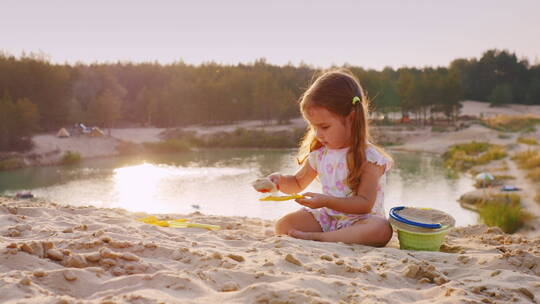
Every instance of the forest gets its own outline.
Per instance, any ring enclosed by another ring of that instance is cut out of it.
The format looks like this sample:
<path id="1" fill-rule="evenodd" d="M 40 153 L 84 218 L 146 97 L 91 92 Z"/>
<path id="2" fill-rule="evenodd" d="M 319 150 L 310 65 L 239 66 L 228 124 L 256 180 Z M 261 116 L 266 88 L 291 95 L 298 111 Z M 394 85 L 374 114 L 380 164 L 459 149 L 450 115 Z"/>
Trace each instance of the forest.
<path id="1" fill-rule="evenodd" d="M 251 63 L 232 65 L 225 65 L 209 62 L 198 65 L 190 65 L 181 61 L 165 65 L 157 63 L 132 63 L 128 62 L 85 64 L 53 64 L 42 55 L 31 54 L 18 57 L 0 52 L 0 151 L 25 150 L 31 146 L 31 135 L 40 132 L 48 132 L 77 123 L 106 128 L 133 126 L 175 127 L 193 124 L 222 124 L 245 120 L 259 120 L 285 122 L 300 115 L 296 101 L 320 70 L 307 64 L 278 66 L 270 64 L 263 58 Z M 399 112 L 413 115 L 418 119 L 426 121 L 435 117 L 454 120 L 459 116 L 460 100 L 485 101 L 497 106 L 509 103 L 540 104 L 540 64 L 534 65 L 506 50 L 493 49 L 484 52 L 480 58 L 457 58 L 446 67 L 403 67 L 396 70 L 388 67 L 380 71 L 349 65 L 335 68 L 347 68 L 357 76 L 372 101 L 372 110 L 380 114 Z"/>

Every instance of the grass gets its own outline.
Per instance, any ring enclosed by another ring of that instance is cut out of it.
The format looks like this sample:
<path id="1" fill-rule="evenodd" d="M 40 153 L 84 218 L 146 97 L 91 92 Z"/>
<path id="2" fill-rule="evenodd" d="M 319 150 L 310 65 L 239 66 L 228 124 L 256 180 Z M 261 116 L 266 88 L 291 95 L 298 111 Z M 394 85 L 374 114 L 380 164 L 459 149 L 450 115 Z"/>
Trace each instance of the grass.
<path id="1" fill-rule="evenodd" d="M 519 203 L 509 202 L 511 203 L 499 202 L 497 203 L 485 203 L 480 206 L 479 211 L 480 217 L 485 224 L 491 227 L 494 226 L 500 227 L 505 233 L 513 233 L 519 229 L 528 220 L 532 218 L 530 214 L 524 211 Z"/>
<path id="2" fill-rule="evenodd" d="M 159 142 L 138 144 L 131 142 L 122 142 L 116 146 L 116 150 L 121 154 L 125 155 L 142 153 L 146 152 L 153 153 L 172 153 L 189 151 L 192 147 L 205 148 L 297 148 L 298 144 L 305 132 L 305 129 L 300 128 L 289 131 L 276 131 L 250 130 L 242 128 L 238 128 L 231 132 L 222 132 L 200 135 L 193 131 L 187 131 L 180 129 L 170 129 L 159 135 L 166 139 Z"/>
<path id="3" fill-rule="evenodd" d="M 187 141 L 180 139 L 169 139 L 158 142 L 153 142 L 143 143 L 143 147 L 148 151 L 152 153 L 171 153 L 191 151 L 190 150 L 191 145 Z"/>
<path id="4" fill-rule="evenodd" d="M 136 154 L 140 153 L 142 149 L 142 145 L 129 141 L 121 141 L 115 148 L 119 154 L 123 155 L 127 155 Z"/>
<path id="5" fill-rule="evenodd" d="M 518 165 L 522 169 L 528 170 L 527 171 L 526 177 L 530 179 L 534 182 L 540 182 L 540 150 L 534 149 L 535 150 L 529 149 L 528 150 L 516 153 L 512 158 Z M 536 192 L 535 201 L 540 203 L 540 188 L 537 188 Z"/>
<path id="6" fill-rule="evenodd" d="M 462 197 L 460 200 L 462 203 L 473 206 L 482 206 L 486 204 L 520 204 L 521 198 L 519 194 L 513 193 L 499 193 L 495 194 L 487 192 L 486 195 L 478 196 L 474 196 Z"/>
<path id="7" fill-rule="evenodd" d="M 495 145 L 484 142 L 476 142 L 474 141 L 470 143 L 459 144 L 451 146 L 447 152 L 443 156 L 446 166 L 457 171 L 466 171 L 475 166 L 489 163 L 491 161 L 504 158 L 507 154 L 503 146 Z"/>
<path id="8" fill-rule="evenodd" d="M 526 176 L 528 178 L 535 182 L 540 182 L 540 167 L 538 167 L 528 172 Z"/>
<path id="9" fill-rule="evenodd" d="M 536 125 L 540 123 L 540 115 L 527 114 L 529 115 L 498 115 L 494 117 L 488 118 L 482 120 L 483 124 L 488 127 L 499 131 L 506 132 L 521 132 L 519 131 L 529 132 L 534 130 Z"/>
<path id="10" fill-rule="evenodd" d="M 486 186 L 495 186 L 502 185 L 504 181 L 509 180 L 516 179 L 516 177 L 509 175 L 494 175 L 493 174 L 494 180 L 488 183 L 488 185 L 485 184 L 487 183 L 480 181 L 476 181 L 474 185 L 474 187 L 479 188 L 483 188 Z"/>
<path id="11" fill-rule="evenodd" d="M 81 156 L 79 153 L 70 151 L 66 151 L 61 158 L 60 163 L 60 164 L 65 165 L 73 165 L 81 162 Z"/>
<path id="12" fill-rule="evenodd" d="M 516 153 L 511 159 L 515 160 L 520 168 L 528 170 L 536 170 L 534 169 L 540 168 L 540 151 L 538 150 L 532 150 L 530 149 L 528 150 Z"/>
<path id="13" fill-rule="evenodd" d="M 534 138 L 529 138 L 519 137 L 517 140 L 518 143 L 521 143 L 529 145 L 538 145 L 538 143 L 536 139 Z"/>
<path id="14" fill-rule="evenodd" d="M 403 140 L 402 142 L 399 138 L 395 140 L 397 141 L 387 140 L 377 141 L 377 144 L 381 146 L 386 147 L 394 146 L 403 144 Z"/>
<path id="15" fill-rule="evenodd" d="M 434 132 L 446 132 L 449 130 L 445 127 L 441 126 L 432 126 L 431 131 Z"/>
<path id="16" fill-rule="evenodd" d="M 20 158 L 16 157 L 9 157 L 9 158 L 2 160 L 0 160 L 0 171 L 8 170 L 12 170 L 24 167 L 25 165 L 24 161 Z"/>
<path id="17" fill-rule="evenodd" d="M 164 135 L 168 138 L 174 138 L 183 140 L 197 147 L 214 148 L 296 148 L 305 132 L 305 129 L 299 128 L 289 131 L 288 130 L 280 131 L 250 130 L 243 128 L 238 128 L 231 132 L 220 132 L 202 136 L 198 136 L 193 132 L 189 132 L 181 130 L 173 130 Z"/>
<path id="18" fill-rule="evenodd" d="M 206 144 L 210 147 L 230 147 L 253 148 L 290 148 L 297 147 L 300 140 L 304 133 L 303 129 L 292 131 L 285 131 L 269 132 L 262 130 L 250 130 L 239 128 L 231 133 L 216 134 L 210 138 Z"/>
<path id="19" fill-rule="evenodd" d="M 454 170 L 455 169 L 450 168 L 446 168 L 445 173 L 446 177 L 449 179 L 458 179 L 459 177 L 459 173 Z"/>
<path id="20" fill-rule="evenodd" d="M 508 134 L 502 133 L 499 133 L 497 137 L 500 139 L 509 139 L 512 137 Z"/>

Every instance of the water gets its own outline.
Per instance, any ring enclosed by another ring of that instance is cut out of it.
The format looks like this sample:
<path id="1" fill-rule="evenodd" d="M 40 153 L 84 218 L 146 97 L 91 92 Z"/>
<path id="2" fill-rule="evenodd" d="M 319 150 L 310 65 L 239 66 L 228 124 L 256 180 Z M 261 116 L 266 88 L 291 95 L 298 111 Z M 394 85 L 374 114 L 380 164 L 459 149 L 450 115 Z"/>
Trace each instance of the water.
<path id="1" fill-rule="evenodd" d="M 12 171 L 0 172 L 0 194 L 13 195 L 18 191 L 29 190 L 35 195 L 60 203 L 74 205 L 91 205 L 108 208 L 122 208 L 132 211 L 142 211 L 150 213 L 187 213 L 198 211 L 207 214 L 257 217 L 267 219 L 276 219 L 285 214 L 297 210 L 300 206 L 293 201 L 283 202 L 258 202 L 261 195 L 253 190 L 249 184 L 255 179 L 276 172 L 291 174 L 297 170 L 294 150 L 205 150 L 180 154 L 155 156 L 146 159 L 138 157 L 123 157 L 87 160 L 78 165 L 29 168 Z M 439 157 L 427 154 L 394 152 L 396 165 L 389 173 L 386 189 L 385 207 L 387 211 L 393 206 L 404 205 L 436 208 L 454 215 L 458 227 L 477 223 L 477 214 L 462 208 L 456 201 L 461 194 L 473 189 L 473 182 L 465 177 L 449 179 Z M 315 180 L 305 191 L 321 192 L 320 184 Z"/>

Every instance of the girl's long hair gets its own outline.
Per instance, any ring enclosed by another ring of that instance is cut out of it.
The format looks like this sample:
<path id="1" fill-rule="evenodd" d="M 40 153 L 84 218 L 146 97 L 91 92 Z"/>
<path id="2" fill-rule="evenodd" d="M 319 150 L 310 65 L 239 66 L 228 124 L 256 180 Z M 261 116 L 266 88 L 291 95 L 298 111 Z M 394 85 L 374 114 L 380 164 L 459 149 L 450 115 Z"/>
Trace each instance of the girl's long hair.
<path id="1" fill-rule="evenodd" d="M 347 184 L 355 196 L 357 192 L 363 168 L 366 161 L 366 157 L 365 153 L 368 143 L 372 142 L 369 130 L 369 101 L 357 78 L 350 71 L 343 69 L 327 71 L 317 78 L 309 88 L 304 93 L 299 100 L 301 110 L 304 115 L 306 110 L 311 107 L 321 107 L 341 117 L 345 124 L 345 119 L 354 109 L 354 114 L 351 132 L 351 144 L 347 156 L 347 165 L 349 172 L 347 179 Z M 314 129 L 310 125 L 301 142 L 298 158 L 299 165 L 304 163 L 310 152 L 320 148 L 323 145 L 316 139 Z M 381 153 L 391 159 L 389 155 L 380 148 L 375 146 Z M 353 97 L 360 97 L 360 101 L 353 105 Z"/>

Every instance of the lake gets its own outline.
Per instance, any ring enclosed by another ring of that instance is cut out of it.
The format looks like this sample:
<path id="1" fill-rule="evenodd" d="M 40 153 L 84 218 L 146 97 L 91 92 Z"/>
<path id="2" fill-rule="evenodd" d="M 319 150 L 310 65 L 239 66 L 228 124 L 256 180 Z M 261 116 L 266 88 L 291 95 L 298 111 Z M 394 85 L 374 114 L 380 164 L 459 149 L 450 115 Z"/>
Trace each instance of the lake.
<path id="1" fill-rule="evenodd" d="M 250 184 L 254 179 L 276 172 L 291 174 L 298 170 L 294 150 L 214 149 L 175 154 L 157 155 L 150 158 L 136 157 L 121 157 L 90 159 L 74 166 L 60 166 L 38 167 L 0 172 L 0 194 L 13 195 L 20 191 L 29 190 L 36 196 L 60 203 L 78 206 L 85 205 L 108 208 L 123 208 L 130 211 L 142 211 L 150 213 L 190 213 L 196 211 L 206 214 L 255 217 L 274 220 L 301 207 L 293 201 L 281 202 L 259 202 L 261 194 L 253 190 Z M 477 223 L 478 217 L 476 213 L 462 208 L 456 200 L 461 194 L 474 189 L 472 179 L 463 176 L 453 179 L 448 176 L 439 156 L 430 154 L 397 152 L 391 152 L 396 162 L 387 179 L 385 198 L 386 213 L 391 207 L 401 205 L 437 208 L 455 216 L 457 227 Z M 320 184 L 315 180 L 305 191 L 321 192 Z"/>

